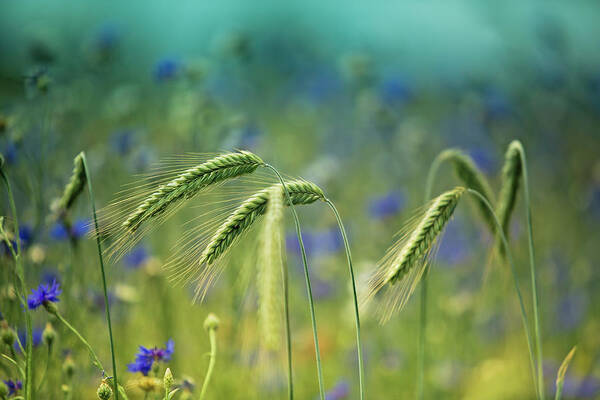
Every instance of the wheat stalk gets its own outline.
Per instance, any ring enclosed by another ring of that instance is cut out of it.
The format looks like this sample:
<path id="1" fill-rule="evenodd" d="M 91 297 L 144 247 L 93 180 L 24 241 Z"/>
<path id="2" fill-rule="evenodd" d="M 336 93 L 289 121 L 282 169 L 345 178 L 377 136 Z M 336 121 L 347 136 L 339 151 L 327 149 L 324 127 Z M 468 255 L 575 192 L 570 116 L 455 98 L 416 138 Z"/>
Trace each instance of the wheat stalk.
<path id="1" fill-rule="evenodd" d="M 510 219 L 516 204 L 516 200 L 520 184 L 522 173 L 521 155 L 524 150 L 520 142 L 516 140 L 510 143 L 505 155 L 505 161 L 502 170 L 502 184 L 499 198 L 497 206 L 497 214 L 503 229 L 504 233 L 508 239 L 509 233 Z"/>
<path id="2" fill-rule="evenodd" d="M 276 351 L 279 347 L 279 337 L 280 325 L 279 310 L 277 301 L 279 289 L 278 282 L 279 267 L 283 264 L 281 249 L 281 227 L 283 219 L 283 193 L 281 185 L 275 185 L 268 191 L 268 203 L 261 234 L 259 240 L 260 246 L 257 264 L 258 271 L 257 275 L 258 297 L 258 319 L 261 332 L 261 342 L 265 350 Z"/>
<path id="3" fill-rule="evenodd" d="M 162 214 L 168 209 L 183 200 L 190 199 L 203 189 L 211 185 L 233 178 L 253 172 L 264 163 L 260 157 L 248 151 L 239 151 L 218 156 L 194 167 L 187 169 L 168 182 L 161 185 L 144 200 L 126 219 L 122 225 L 132 233 L 136 231 L 145 221 Z"/>
<path id="4" fill-rule="evenodd" d="M 385 300 L 385 304 L 381 313 L 381 322 L 387 321 L 393 312 L 402 308 L 406 303 L 423 275 L 428 257 L 437 238 L 451 217 L 461 196 L 466 190 L 462 187 L 457 187 L 442 194 L 431 201 L 423 215 L 417 221 L 416 227 L 401 237 L 400 241 L 389 249 L 386 255 L 380 262 L 380 266 L 369 282 L 369 288 L 362 301 L 363 305 L 373 298 L 381 289 L 390 289 L 390 296 Z"/>
<path id="5" fill-rule="evenodd" d="M 269 194 L 273 187 L 262 190 L 252 196 L 241 204 L 226 220 L 216 232 L 201 255 L 199 260 L 199 264 L 211 264 L 227 251 L 236 238 L 246 231 L 259 216 L 264 214 L 269 200 Z M 303 205 L 310 204 L 325 197 L 320 188 L 309 182 L 302 180 L 296 180 L 286 184 L 292 204 L 297 205 Z M 287 199 L 283 198 L 284 205 L 290 206 Z M 282 189 L 281 183 L 273 186 L 278 186 Z"/>

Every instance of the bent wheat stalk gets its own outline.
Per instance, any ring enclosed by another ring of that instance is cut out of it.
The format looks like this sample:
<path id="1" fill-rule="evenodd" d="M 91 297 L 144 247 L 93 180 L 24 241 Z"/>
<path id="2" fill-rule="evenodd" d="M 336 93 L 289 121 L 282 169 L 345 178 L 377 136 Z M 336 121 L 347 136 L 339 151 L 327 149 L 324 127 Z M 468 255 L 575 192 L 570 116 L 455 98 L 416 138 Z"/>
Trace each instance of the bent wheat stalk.
<path id="1" fill-rule="evenodd" d="M 424 201 L 427 202 L 430 200 L 436 175 L 441 165 L 445 162 L 450 162 L 458 179 L 468 188 L 471 188 L 483 194 L 486 199 L 493 202 L 494 196 L 489 184 L 483 173 L 477 167 L 471 158 L 461 150 L 457 149 L 448 149 L 441 152 L 434 160 L 429 170 L 426 182 L 425 197 Z M 418 343 L 417 376 L 417 399 L 421 400 L 424 396 L 424 376 L 426 349 L 427 307 L 427 271 L 425 271 L 420 292 L 420 313 Z M 482 217 L 492 233 L 496 230 L 493 217 L 484 203 L 476 199 L 479 210 Z"/>
<path id="2" fill-rule="evenodd" d="M 541 333 L 539 311 L 539 300 L 537 290 L 537 278 L 533 237 L 530 194 L 529 187 L 527 164 L 525 152 L 523 146 L 520 141 L 514 140 L 510 144 L 506 153 L 505 162 L 503 169 L 503 185 L 501 190 L 501 194 L 498 206 L 498 214 L 502 225 L 503 233 L 508 234 L 510 217 L 515 207 L 520 178 L 523 180 L 523 188 L 527 226 L 530 273 L 535 341 L 537 361 L 537 375 L 538 395 L 541 400 L 545 398 L 545 393 L 543 370 L 543 353 L 541 339 Z M 508 245 L 504 243 L 504 249 Z"/>

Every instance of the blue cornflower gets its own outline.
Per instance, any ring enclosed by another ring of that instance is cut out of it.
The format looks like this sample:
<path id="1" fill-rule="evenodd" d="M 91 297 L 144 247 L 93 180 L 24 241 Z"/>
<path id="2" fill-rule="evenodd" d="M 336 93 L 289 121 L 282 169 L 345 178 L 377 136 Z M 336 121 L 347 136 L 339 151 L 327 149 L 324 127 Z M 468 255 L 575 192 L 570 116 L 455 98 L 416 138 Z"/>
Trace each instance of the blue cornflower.
<path id="1" fill-rule="evenodd" d="M 90 226 L 90 221 L 86 219 L 77 219 L 73 224 L 71 228 L 71 235 L 76 239 L 80 239 L 88 233 Z"/>
<path id="2" fill-rule="evenodd" d="M 69 229 L 63 222 L 58 222 L 50 229 L 50 236 L 54 239 L 59 241 L 66 240 L 70 237 L 75 239 L 79 239 L 83 237 L 89 230 L 90 224 L 87 219 L 77 219 Z"/>
<path id="3" fill-rule="evenodd" d="M 392 191 L 384 195 L 373 199 L 372 198 L 368 209 L 371 216 L 376 219 L 382 219 L 397 214 L 404 206 L 406 202 L 404 194 L 398 191 Z"/>
<path id="4" fill-rule="evenodd" d="M 145 246 L 141 245 L 133 249 L 123 257 L 123 261 L 128 268 L 134 269 L 139 267 L 143 265 L 148 259 L 149 255 L 148 251 Z"/>
<path id="5" fill-rule="evenodd" d="M 330 390 L 325 394 L 325 400 L 340 400 L 347 397 L 349 394 L 350 390 L 348 382 L 344 380 L 341 380 Z"/>
<path id="6" fill-rule="evenodd" d="M 42 340 L 43 333 L 43 329 L 39 328 L 34 328 L 32 332 L 32 339 L 33 347 L 39 346 L 41 344 Z M 27 340 L 27 334 L 25 330 L 18 330 L 18 336 L 19 340 L 24 349 L 26 348 Z M 13 344 L 15 351 L 20 352 L 20 348 L 17 342 Z"/>
<path id="7" fill-rule="evenodd" d="M 24 224 L 20 226 L 19 231 L 19 237 L 21 241 L 21 247 L 26 248 L 32 243 L 33 239 L 33 229 L 30 225 L 26 224 Z"/>
<path id="8" fill-rule="evenodd" d="M 164 349 L 155 347 L 151 349 L 141 346 L 139 346 L 139 350 L 133 363 L 128 364 L 128 370 L 131 372 L 140 372 L 144 375 L 148 374 L 152 368 L 153 363 L 162 361 L 165 362 L 169 361 L 174 351 L 174 341 L 169 338 Z"/>
<path id="9" fill-rule="evenodd" d="M 399 78 L 391 78 L 393 79 L 388 79 L 383 82 L 380 88 L 380 95 L 383 100 L 384 101 L 389 104 L 402 103 L 409 100 L 412 95 L 412 91 L 408 84 L 403 80 Z"/>
<path id="10" fill-rule="evenodd" d="M 40 284 L 37 290 L 32 289 L 32 294 L 28 298 L 28 305 L 29 309 L 35 309 L 42 305 L 46 306 L 51 302 L 58 302 L 59 300 L 58 296 L 62 291 L 59 286 L 55 279 L 50 285 L 46 284 Z"/>
<path id="11" fill-rule="evenodd" d="M 155 66 L 153 71 L 154 77 L 157 81 L 165 81 L 173 78 L 179 73 L 181 68 L 181 64 L 177 60 L 170 58 L 165 58 L 158 61 Z"/>
<path id="12" fill-rule="evenodd" d="M 14 380 L 8 379 L 10 380 L 3 380 L 3 381 L 9 389 L 8 396 L 10 396 L 17 393 L 18 391 L 22 390 L 22 381 L 18 380 L 12 381 Z"/>
<path id="13" fill-rule="evenodd" d="M 119 155 L 123 156 L 128 154 L 132 150 L 134 143 L 134 131 L 129 129 L 116 131 L 110 138 L 111 146 Z"/>

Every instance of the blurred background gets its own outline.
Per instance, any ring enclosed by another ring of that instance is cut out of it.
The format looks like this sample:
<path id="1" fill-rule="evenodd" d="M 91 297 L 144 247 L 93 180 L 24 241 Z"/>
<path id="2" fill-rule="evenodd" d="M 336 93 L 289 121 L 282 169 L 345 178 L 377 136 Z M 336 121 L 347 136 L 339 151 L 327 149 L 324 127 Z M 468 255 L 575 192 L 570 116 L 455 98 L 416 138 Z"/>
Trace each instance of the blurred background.
<path id="1" fill-rule="evenodd" d="M 57 278 L 65 288 L 60 307 L 110 365 L 94 241 L 85 236 L 90 216 L 88 198 L 79 199 L 70 229 L 49 219 L 51 204 L 67 183 L 76 153 L 87 152 L 98 206 L 106 206 L 120 187 L 164 157 L 191 152 L 249 149 L 287 174 L 313 180 L 338 206 L 347 227 L 361 286 L 400 228 L 423 201 L 427 171 L 436 154 L 448 147 L 459 147 L 469 154 L 499 192 L 504 151 L 513 138 L 523 141 L 528 158 L 540 289 L 546 384 L 551 394 L 558 366 L 573 344 L 579 348 L 565 382 L 565 398 L 598 398 L 600 394 L 599 232 L 600 214 L 600 6 L 595 2 L 522 1 L 494 2 L 456 1 L 343 3 L 339 2 L 121 2 L 0 1 L 0 148 L 17 200 L 29 287 Z M 192 210 L 184 210 L 108 270 L 120 376 L 124 382 L 137 376 L 126 371 L 126 363 L 133 361 L 138 345 L 161 346 L 172 337 L 176 348 L 170 366 L 178 380 L 201 384 L 207 364 L 208 338 L 201 325 L 208 312 L 216 312 L 223 322 L 218 337 L 220 351 L 210 398 L 285 398 L 285 370 L 256 374 L 256 304 L 238 290 L 239 264 L 234 261 L 203 304 L 192 304 L 192 291 L 171 287 L 161 269 Z M 442 240 L 430 278 L 431 304 L 426 392 L 429 399 L 528 399 L 534 397 L 515 295 L 507 269 L 490 258 L 493 240 L 467 201 L 459 207 Z M 322 204 L 299 209 L 309 257 L 329 399 L 357 398 L 358 390 L 351 301 L 344 253 L 333 217 Z M 403 312 L 381 327 L 371 315 L 363 315 L 368 398 L 411 398 L 415 393 L 418 299 L 413 298 Z M 318 394 L 309 316 L 297 244 L 290 219 L 286 224 L 287 263 L 290 269 L 293 343 L 298 399 L 312 399 Z M 49 398 L 59 398 L 65 355 L 76 362 L 74 398 L 92 398 L 99 382 L 83 348 L 66 332 L 61 330 L 50 370 Z M 0 310 L 11 326 L 22 331 L 24 322 L 10 286 L 10 259 L 5 249 L 1 256 Z M 526 299 L 530 299 L 523 203 L 519 201 L 510 233 Z M 444 170 L 437 179 L 435 194 L 459 184 L 451 172 Z M 34 325 L 42 330 L 48 315 L 38 311 Z M 1 195 L 2 215 L 9 215 L 7 197 Z M 131 398 L 141 398 L 141 392 L 130 384 Z M 46 358 L 41 344 L 36 356 Z"/>

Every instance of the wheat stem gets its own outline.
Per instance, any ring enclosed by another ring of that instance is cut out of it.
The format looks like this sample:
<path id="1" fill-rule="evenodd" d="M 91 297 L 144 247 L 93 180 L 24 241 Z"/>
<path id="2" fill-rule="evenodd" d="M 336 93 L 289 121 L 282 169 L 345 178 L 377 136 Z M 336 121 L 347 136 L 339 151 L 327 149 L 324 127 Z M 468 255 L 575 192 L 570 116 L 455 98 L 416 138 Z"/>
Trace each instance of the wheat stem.
<path id="1" fill-rule="evenodd" d="M 536 396 L 539 400 L 541 395 L 537 381 L 536 372 L 535 361 L 530 330 L 527 320 L 527 315 L 525 309 L 523 300 L 518 281 L 516 270 L 511 251 L 508 246 L 508 242 L 505 236 L 500 223 L 489 201 L 480 193 L 472 189 L 468 189 L 466 191 L 484 203 L 493 215 L 497 230 L 499 234 L 506 252 L 506 255 L 510 266 L 515 288 L 519 302 L 522 321 L 526 335 L 528 349 L 530 360 L 530 365 L 535 388 L 536 388 Z"/>
<path id="2" fill-rule="evenodd" d="M 26 290 L 24 271 L 22 260 L 22 252 L 17 211 L 9 179 L 5 174 L 3 167 L 4 160 L 0 160 L 0 174 L 6 186 L 12 215 L 13 215 L 15 235 L 17 246 L 17 250 L 15 254 L 13 247 L 9 242 L 9 248 L 13 251 L 18 279 L 20 284 L 20 293 L 19 297 L 25 311 L 27 340 L 26 345 L 26 361 L 25 400 L 31 400 L 33 397 L 33 335 L 31 314 L 26 302 L 25 296 Z"/>
<path id="3" fill-rule="evenodd" d="M 360 399 L 363 400 L 365 396 L 364 383 L 364 371 L 362 351 L 361 336 L 359 310 L 354 270 L 353 268 L 351 252 L 346 233 L 342 220 L 333 202 L 326 198 L 325 201 L 329 206 L 335 215 L 343 239 L 347 260 L 351 281 L 354 306 L 355 323 L 356 331 L 357 353 L 358 358 L 359 380 Z"/>
<path id="4" fill-rule="evenodd" d="M 113 337 L 111 320 L 106 278 L 101 246 L 99 229 L 95 204 L 95 199 L 89 171 L 87 164 L 85 153 L 81 152 L 77 157 L 80 158 L 82 167 L 87 184 L 94 222 L 96 234 L 96 241 L 103 287 L 103 291 L 105 306 L 105 313 L 108 327 L 109 339 L 110 343 L 113 372 L 113 384 L 115 400 L 118 400 L 119 396 L 117 372 L 115 356 L 114 341 Z"/>
<path id="5" fill-rule="evenodd" d="M 543 360 L 538 300 L 535 258 L 533 239 L 531 207 L 526 157 L 525 152 L 520 142 L 516 141 L 515 145 L 518 149 L 521 163 L 521 170 L 523 182 L 527 224 L 528 228 L 528 241 L 529 253 L 530 273 L 532 296 L 534 323 L 534 331 L 536 343 L 537 363 L 537 376 L 539 396 L 541 400 L 545 399 L 544 387 L 543 364 Z"/>
<path id="6" fill-rule="evenodd" d="M 216 329 L 208 329 L 208 331 L 210 346 L 209 363 L 205 378 L 203 383 L 199 397 L 199 400 L 203 400 L 205 396 L 208 385 L 211 379 L 216 361 L 217 351 L 216 333 Z"/>
<path id="7" fill-rule="evenodd" d="M 289 203 L 293 216 L 298 240 L 301 252 L 304 270 L 307 293 L 309 301 L 309 305 L 315 350 L 320 397 L 321 400 L 325 400 L 325 396 L 321 360 L 315 312 L 311 283 L 309 273 L 306 253 L 301 233 L 300 222 L 289 192 L 283 179 L 279 172 L 272 166 L 266 163 L 265 167 L 271 169 L 279 179 L 285 193 L 288 204 Z M 291 351 L 288 351 L 289 363 L 291 363 Z M 289 373 L 291 377 L 292 370 L 288 370 Z M 286 303 L 289 299 L 285 299 Z M 288 342 L 290 340 L 288 336 Z"/>

